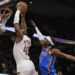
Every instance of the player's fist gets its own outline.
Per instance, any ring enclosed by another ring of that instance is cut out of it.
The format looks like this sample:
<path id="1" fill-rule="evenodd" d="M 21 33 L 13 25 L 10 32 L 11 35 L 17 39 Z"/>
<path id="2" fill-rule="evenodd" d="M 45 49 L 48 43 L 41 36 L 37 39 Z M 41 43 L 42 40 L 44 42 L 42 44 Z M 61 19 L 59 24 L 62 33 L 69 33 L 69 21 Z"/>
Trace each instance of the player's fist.
<path id="1" fill-rule="evenodd" d="M 27 11 L 27 4 L 24 2 L 19 2 L 18 4 L 17 2 L 16 9 L 19 10 L 20 10 L 21 14 L 25 14 Z"/>

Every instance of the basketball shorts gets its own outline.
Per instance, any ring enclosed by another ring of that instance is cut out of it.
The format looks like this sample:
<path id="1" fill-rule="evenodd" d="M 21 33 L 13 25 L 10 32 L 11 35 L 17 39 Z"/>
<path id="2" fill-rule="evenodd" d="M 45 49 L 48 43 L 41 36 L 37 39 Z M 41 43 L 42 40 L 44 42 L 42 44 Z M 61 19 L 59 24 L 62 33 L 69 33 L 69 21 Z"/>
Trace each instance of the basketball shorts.
<path id="1" fill-rule="evenodd" d="M 18 62 L 17 67 L 17 72 L 20 72 L 20 75 L 37 75 L 35 69 L 35 67 L 32 61 L 30 60 L 22 60 Z"/>

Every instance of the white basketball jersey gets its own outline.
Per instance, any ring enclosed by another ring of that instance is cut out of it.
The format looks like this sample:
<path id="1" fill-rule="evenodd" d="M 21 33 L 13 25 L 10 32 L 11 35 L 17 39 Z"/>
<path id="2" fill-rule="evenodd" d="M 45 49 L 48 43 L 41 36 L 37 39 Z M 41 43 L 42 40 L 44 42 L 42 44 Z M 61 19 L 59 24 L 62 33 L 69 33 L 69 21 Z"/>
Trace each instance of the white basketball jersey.
<path id="1" fill-rule="evenodd" d="M 27 55 L 29 49 L 31 45 L 31 40 L 26 34 L 25 36 L 24 34 L 23 39 L 20 43 L 17 43 L 15 42 L 13 50 L 13 52 L 16 63 L 20 63 L 18 62 L 25 59 L 29 59 L 28 53 Z"/>

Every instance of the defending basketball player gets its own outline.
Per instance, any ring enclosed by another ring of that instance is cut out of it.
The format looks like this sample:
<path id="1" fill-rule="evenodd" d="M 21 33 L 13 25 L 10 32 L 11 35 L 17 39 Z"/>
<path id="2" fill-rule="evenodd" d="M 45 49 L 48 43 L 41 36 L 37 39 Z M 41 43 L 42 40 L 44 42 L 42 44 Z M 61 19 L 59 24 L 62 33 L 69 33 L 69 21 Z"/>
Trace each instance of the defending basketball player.
<path id="1" fill-rule="evenodd" d="M 75 61 L 75 57 L 74 56 L 63 53 L 58 49 L 54 48 L 54 44 L 52 40 L 51 41 L 51 37 L 44 37 L 37 27 L 34 21 L 31 20 L 32 23 L 38 35 L 38 37 L 42 46 L 43 46 L 42 49 L 41 56 L 40 54 L 39 60 L 39 64 L 40 70 L 42 75 L 57 75 L 56 72 L 55 68 L 54 70 L 54 65 L 56 60 L 56 56 L 59 56 L 70 60 Z M 63 74 L 58 72 L 58 75 L 62 75 Z"/>
<path id="2" fill-rule="evenodd" d="M 56 56 L 53 56 L 49 55 L 48 51 L 49 53 L 49 49 L 50 49 L 53 47 L 50 45 L 54 45 L 53 41 L 49 38 L 51 37 L 47 37 L 47 38 L 42 35 L 42 34 L 37 27 L 34 21 L 31 20 L 32 23 L 38 35 L 38 37 L 42 46 L 41 55 L 40 53 L 39 60 L 39 66 L 41 73 L 41 75 L 57 75 L 56 71 L 54 67 L 55 62 L 56 60 Z M 48 39 L 48 40 L 47 41 L 47 39 Z"/>
<path id="3" fill-rule="evenodd" d="M 27 11 L 27 4 L 23 2 L 19 2 L 16 6 L 17 10 L 15 14 L 14 21 L 14 25 L 17 36 L 16 40 L 14 45 L 13 52 L 17 67 L 17 75 L 37 75 L 36 70 L 35 72 L 35 68 L 33 62 L 29 59 L 28 52 L 29 49 L 31 45 L 31 40 L 27 35 L 27 26 L 25 20 L 25 15 Z M 19 24 L 20 17 L 21 14 L 21 28 Z"/>

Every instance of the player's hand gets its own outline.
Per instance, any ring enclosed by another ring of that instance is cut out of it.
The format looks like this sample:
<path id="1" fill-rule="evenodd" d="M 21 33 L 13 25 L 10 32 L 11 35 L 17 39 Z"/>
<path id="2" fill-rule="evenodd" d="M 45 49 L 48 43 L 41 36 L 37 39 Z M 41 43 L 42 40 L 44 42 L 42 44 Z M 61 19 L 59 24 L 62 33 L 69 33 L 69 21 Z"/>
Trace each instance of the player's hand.
<path id="1" fill-rule="evenodd" d="M 49 52 L 50 55 L 53 55 L 57 56 L 59 52 L 60 53 L 62 52 L 58 49 L 53 48 L 52 51 Z"/>
<path id="2" fill-rule="evenodd" d="M 16 6 L 16 9 L 21 11 L 22 7 L 21 9 L 21 6 Z"/>
<path id="3" fill-rule="evenodd" d="M 31 21 L 31 22 L 35 29 L 36 25 L 35 22 L 32 20 Z"/>
<path id="4" fill-rule="evenodd" d="M 23 7 L 19 5 L 19 6 L 16 7 L 17 10 L 20 10 L 21 14 L 24 15 L 26 14 L 26 11 L 22 11 L 25 9 Z"/>

